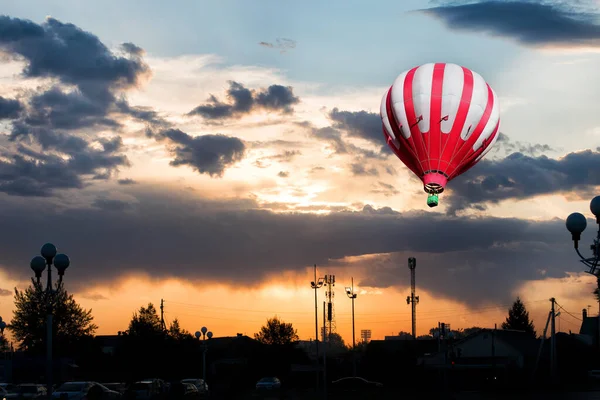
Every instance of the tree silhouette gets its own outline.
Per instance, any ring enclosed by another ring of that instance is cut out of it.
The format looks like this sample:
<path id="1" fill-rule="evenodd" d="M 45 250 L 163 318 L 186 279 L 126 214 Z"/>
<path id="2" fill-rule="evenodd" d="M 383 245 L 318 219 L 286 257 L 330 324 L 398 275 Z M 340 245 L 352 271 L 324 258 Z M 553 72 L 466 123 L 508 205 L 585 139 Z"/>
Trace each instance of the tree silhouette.
<path id="1" fill-rule="evenodd" d="M 334 332 L 328 335 L 329 349 L 334 352 L 338 352 L 348 350 L 348 348 L 340 334 Z"/>
<path id="2" fill-rule="evenodd" d="M 193 338 L 190 332 L 182 328 L 181 327 L 179 322 L 177 318 L 175 318 L 172 322 L 169 327 L 168 334 L 169 336 L 177 341 Z"/>
<path id="3" fill-rule="evenodd" d="M 600 302 L 600 277 L 598 277 L 597 280 L 597 286 L 594 290 L 593 293 L 596 300 L 596 301 Z"/>
<path id="4" fill-rule="evenodd" d="M 163 336 L 165 332 L 164 332 L 162 324 L 155 307 L 152 303 L 148 303 L 148 307 L 140 307 L 139 311 L 134 313 L 128 327 L 127 333 L 132 336 L 145 337 L 152 337 Z"/>
<path id="5" fill-rule="evenodd" d="M 42 284 L 32 279 L 32 284 L 24 290 L 15 289 L 13 319 L 7 327 L 17 342 L 19 350 L 38 351 L 45 349 L 47 306 L 47 299 L 43 289 Z M 67 293 L 62 284 L 57 283 L 52 297 L 53 321 L 52 327 L 53 331 L 53 340 L 57 348 L 68 346 L 82 339 L 91 337 L 98 327 L 93 322 L 92 310 L 85 310 L 76 302 L 72 295 Z"/>
<path id="6" fill-rule="evenodd" d="M 276 316 L 274 318 L 268 319 L 266 325 L 262 327 L 260 331 L 254 335 L 255 339 L 263 344 L 276 345 L 282 345 L 294 343 L 299 340 L 296 329 L 294 329 L 292 323 L 285 323 Z"/>
<path id="7" fill-rule="evenodd" d="M 509 329 L 525 331 L 535 337 L 536 336 L 536 332 L 533 324 L 529 317 L 529 313 L 522 302 L 518 296 L 516 300 L 508 311 L 508 316 L 501 326 L 505 330 Z"/>

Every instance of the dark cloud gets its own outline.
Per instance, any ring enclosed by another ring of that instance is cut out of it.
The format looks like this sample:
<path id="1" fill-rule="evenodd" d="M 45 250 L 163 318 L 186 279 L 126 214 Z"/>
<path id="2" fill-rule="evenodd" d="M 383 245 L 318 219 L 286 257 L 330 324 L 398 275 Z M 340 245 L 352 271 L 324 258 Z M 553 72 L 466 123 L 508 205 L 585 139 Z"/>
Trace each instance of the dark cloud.
<path id="1" fill-rule="evenodd" d="M 130 178 L 123 178 L 125 179 L 120 179 L 116 182 L 121 185 L 130 185 L 137 184 L 137 181 L 134 180 Z"/>
<path id="2" fill-rule="evenodd" d="M 8 99 L 0 96 L 0 120 L 5 119 L 13 119 L 19 116 L 22 109 L 22 105 L 18 100 L 12 99 Z"/>
<path id="3" fill-rule="evenodd" d="M 94 35 L 73 25 L 49 18 L 41 25 L 28 20 L 0 16 L 0 51 L 26 62 L 22 73 L 24 77 L 53 78 L 52 87 L 40 87 L 19 103 L 0 101 L 0 112 L 4 113 L 7 103 L 11 108 L 12 126 L 10 138 L 14 145 L 5 147 L 0 165 L 0 191 L 16 195 L 49 196 L 56 189 L 84 188 L 90 181 L 110 178 L 116 175 L 120 168 L 129 166 L 120 136 L 100 137 L 95 134 L 98 129 L 120 131 L 121 125 L 115 117 L 119 114 L 127 113 L 134 118 L 149 120 L 149 115 L 142 114 L 141 109 L 129 107 L 123 97 L 124 91 L 136 87 L 144 76 L 148 75 L 150 69 L 141 58 L 142 49 L 130 43 L 121 46 L 127 57 L 114 54 Z"/>
<path id="4" fill-rule="evenodd" d="M 175 166 L 187 165 L 202 174 L 207 174 L 213 177 L 222 177 L 226 168 L 233 165 L 243 159 L 246 148 L 244 143 L 239 138 L 226 136 L 221 134 L 213 135 L 205 135 L 193 137 L 182 131 L 177 129 L 169 129 L 161 131 L 156 137 L 160 140 L 167 139 L 173 144 L 171 151 L 175 157 L 169 164 Z"/>
<path id="5" fill-rule="evenodd" d="M 379 173 L 375 167 L 368 166 L 363 163 L 359 161 L 351 164 L 350 165 L 350 170 L 354 176 L 377 176 L 380 174 Z"/>
<path id="6" fill-rule="evenodd" d="M 553 152 L 557 150 L 546 144 L 537 144 L 511 140 L 510 137 L 502 132 L 499 132 L 497 140 L 491 152 L 496 153 L 502 151 L 507 155 L 517 152 L 527 155 L 536 156 L 549 152 Z"/>
<path id="7" fill-rule="evenodd" d="M 379 194 L 383 194 L 384 196 L 389 197 L 395 195 L 396 195 L 400 192 L 392 185 L 380 181 L 375 184 L 372 185 L 371 193 Z"/>
<path id="8" fill-rule="evenodd" d="M 95 207 L 105 211 L 122 211 L 128 209 L 131 205 L 130 203 L 122 200 L 114 199 L 98 198 L 91 204 Z"/>
<path id="9" fill-rule="evenodd" d="M 116 56 L 94 35 L 68 23 L 63 23 L 53 18 L 47 18 L 44 24 L 39 25 L 31 21 L 0 15 L 0 49 L 10 54 L 18 55 L 28 63 L 22 74 L 28 77 L 57 77 L 63 82 L 75 85 L 83 92 L 93 97 L 102 96 L 109 96 L 108 89 L 125 88 L 137 85 L 141 76 L 149 71 L 147 66 L 140 58 L 126 58 Z"/>
<path id="10" fill-rule="evenodd" d="M 278 112 L 286 114 L 294 112 L 292 106 L 300 102 L 299 98 L 294 95 L 292 87 L 287 87 L 279 85 L 272 85 L 265 89 L 261 89 L 257 91 L 246 88 L 238 82 L 230 81 L 230 86 L 227 92 L 228 103 L 223 102 L 212 95 L 208 98 L 208 103 L 195 108 L 186 115 L 191 116 L 199 115 L 206 119 L 213 120 L 218 120 L 244 116 L 258 109 L 259 110 Z"/>
<path id="11" fill-rule="evenodd" d="M 319 128 L 312 126 L 309 122 L 299 123 L 298 125 L 308 130 L 310 136 L 318 140 L 329 144 L 334 153 L 343 155 L 347 154 L 356 155 L 364 158 L 373 159 L 386 159 L 390 152 L 382 152 L 383 148 L 378 152 L 360 147 L 346 141 L 342 131 L 336 128 L 331 126 Z"/>
<path id="12" fill-rule="evenodd" d="M 1 288 L 0 289 L 0 297 L 9 296 L 13 295 L 13 292 L 10 290 L 5 289 Z"/>
<path id="13" fill-rule="evenodd" d="M 334 108 L 328 115 L 333 122 L 333 127 L 345 131 L 348 135 L 366 140 L 378 145 L 385 145 L 384 135 L 382 129 L 382 122 L 379 114 L 365 111 L 352 112 L 348 111 L 341 111 L 337 108 Z"/>
<path id="14" fill-rule="evenodd" d="M 296 46 L 296 41 L 291 39 L 283 38 L 277 38 L 275 42 L 268 42 L 262 41 L 258 43 L 260 46 L 268 48 L 276 49 L 280 50 L 282 54 L 287 52 L 287 50 L 294 49 Z"/>
<path id="15" fill-rule="evenodd" d="M 522 199 L 531 198 L 538 195 L 579 191 L 587 194 L 589 190 L 600 185 L 600 175 L 597 170 L 600 165 L 600 152 L 589 150 L 570 153 L 559 159 L 553 159 L 544 155 L 533 157 L 517 152 L 501 160 L 482 160 L 473 168 L 451 182 L 448 187 L 450 195 L 448 199 L 450 206 L 447 212 L 454 213 L 459 210 L 468 208 L 485 209 L 487 204 L 493 204 L 506 199 Z"/>
<path id="16" fill-rule="evenodd" d="M 583 47 L 591 46 L 596 47 L 600 46 L 600 26 L 597 21 L 598 17 L 597 9 L 592 12 L 578 7 L 577 2 L 563 2 L 551 4 L 539 1 L 496 1 L 461 2 L 442 2 L 441 6 L 418 11 L 441 20 L 450 29 L 475 32 L 484 32 L 492 35 L 511 38 L 525 45 L 538 46 Z"/>
<path id="17" fill-rule="evenodd" d="M 366 280 L 360 283 L 382 287 L 408 284 L 404 258 L 411 254 L 418 257 L 419 286 L 432 293 L 466 302 L 501 301 L 512 298 L 512 291 L 525 280 L 564 276 L 566 271 L 582 271 L 572 253 L 572 245 L 562 219 L 542 222 L 505 218 L 455 218 L 436 213 L 418 212 L 400 213 L 388 207 L 380 208 L 365 206 L 361 212 L 339 211 L 324 215 L 300 213 L 278 213 L 262 210 L 251 200 L 210 200 L 199 198 L 190 192 L 151 188 L 141 184 L 120 189 L 137 200 L 121 211 L 92 208 L 66 210 L 38 203 L 11 201 L 9 197 L 0 196 L 0 218 L 9 229 L 0 230 L 0 249 L 3 267 L 16 278 L 26 279 L 31 272 L 23 266 L 49 239 L 72 258 L 72 266 L 65 276 L 69 286 L 81 291 L 91 282 L 110 282 L 117 277 L 137 272 L 151 275 L 157 279 L 175 277 L 191 281 L 215 281 L 252 285 L 269 276 L 278 276 L 285 271 L 297 271 L 315 263 L 326 269 L 343 263 L 342 258 L 367 254 L 399 253 L 388 261 L 384 259 L 362 260 L 352 267 L 362 269 Z M 98 249 L 111 260 L 98 256 Z"/>
<path id="18" fill-rule="evenodd" d="M 277 177 L 285 178 L 289 177 L 289 172 L 285 171 L 280 171 L 277 175 L 279 176 Z"/>

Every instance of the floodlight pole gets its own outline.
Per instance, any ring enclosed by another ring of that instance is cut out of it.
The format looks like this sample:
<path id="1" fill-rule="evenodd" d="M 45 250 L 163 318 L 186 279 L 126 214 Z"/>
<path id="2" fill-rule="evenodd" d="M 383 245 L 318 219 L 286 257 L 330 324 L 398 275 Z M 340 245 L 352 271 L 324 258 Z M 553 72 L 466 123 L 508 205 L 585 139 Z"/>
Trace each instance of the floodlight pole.
<path id="1" fill-rule="evenodd" d="M 356 359 L 355 336 L 355 314 L 354 310 L 355 310 L 354 304 L 357 297 L 357 295 L 354 291 L 353 278 L 351 278 L 351 287 L 347 287 L 345 288 L 347 296 L 351 299 L 352 303 L 352 343 L 353 365 L 353 375 L 355 378 L 357 373 L 356 368 Z"/>
<path id="2" fill-rule="evenodd" d="M 317 393 L 319 386 L 319 350 L 319 344 L 318 321 L 318 289 L 324 285 L 324 278 L 317 278 L 317 266 L 318 265 L 314 264 L 314 281 L 311 282 L 311 288 L 314 289 L 315 309 L 315 335 L 316 357 L 316 363 L 317 367 L 316 374 L 316 386 L 315 390 Z"/>

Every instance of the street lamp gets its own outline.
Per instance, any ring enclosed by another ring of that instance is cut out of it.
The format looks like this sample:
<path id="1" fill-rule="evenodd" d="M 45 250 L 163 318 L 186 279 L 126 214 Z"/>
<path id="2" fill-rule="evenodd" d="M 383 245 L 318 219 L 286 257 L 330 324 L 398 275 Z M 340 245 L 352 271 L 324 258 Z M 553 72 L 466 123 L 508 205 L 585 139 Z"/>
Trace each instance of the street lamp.
<path id="1" fill-rule="evenodd" d="M 566 220 L 566 228 L 571 232 L 575 250 L 582 263 L 590 269 L 587 272 L 595 276 L 600 279 L 600 272 L 598 268 L 600 260 L 600 196 L 595 196 L 590 203 L 590 210 L 596 218 L 596 222 L 599 226 L 599 229 L 591 247 L 593 257 L 587 258 L 582 255 L 578 247 L 578 242 L 581 238 L 581 233 L 587 228 L 587 221 L 585 216 L 580 213 L 573 213 L 568 216 Z M 598 344 L 600 347 L 600 301 L 599 303 L 599 313 L 598 322 L 599 326 L 598 333 Z"/>
<path id="2" fill-rule="evenodd" d="M 52 281 L 52 266 L 55 267 L 58 273 L 58 285 L 61 285 L 64 274 L 70 263 L 69 257 L 61 253 L 57 254 L 57 249 L 52 243 L 45 243 L 40 250 L 41 256 L 36 256 L 31 260 L 30 265 L 35 274 L 38 286 L 41 290 L 41 284 L 40 282 L 43 271 L 47 269 L 47 281 L 46 288 L 43 292 L 46 305 L 47 316 L 46 321 L 46 331 L 47 369 L 46 373 L 47 381 L 47 395 L 51 399 L 52 391 L 52 335 L 53 305 L 55 290 L 54 292 Z"/>
<path id="3" fill-rule="evenodd" d="M 351 287 L 347 287 L 345 288 L 347 296 L 351 299 L 352 303 L 352 337 L 353 367 L 353 374 L 356 378 L 356 362 L 355 339 L 355 322 L 354 303 L 357 295 L 354 291 L 353 282 L 353 278 L 351 278 Z"/>
<path id="4" fill-rule="evenodd" d="M 202 327 L 200 331 L 195 331 L 195 336 L 198 340 L 202 340 L 203 348 L 203 381 L 205 385 L 206 383 L 206 358 L 207 344 L 206 340 L 211 338 L 213 337 L 213 333 L 209 331 L 206 327 Z"/>
<path id="5" fill-rule="evenodd" d="M 574 243 L 574 247 L 581 260 L 580 261 L 589 268 L 588 273 L 598 276 L 600 274 L 597 270 L 600 259 L 600 226 L 594 242 L 590 247 L 592 251 L 593 257 L 587 258 L 582 255 L 578 247 L 578 242 L 581 238 L 581 233 L 587 228 L 587 221 L 585 216 L 580 213 L 571 213 L 566 220 L 566 226 L 572 235 L 572 239 Z M 596 218 L 596 223 L 600 225 L 600 196 L 596 196 L 590 203 L 590 209 Z"/>

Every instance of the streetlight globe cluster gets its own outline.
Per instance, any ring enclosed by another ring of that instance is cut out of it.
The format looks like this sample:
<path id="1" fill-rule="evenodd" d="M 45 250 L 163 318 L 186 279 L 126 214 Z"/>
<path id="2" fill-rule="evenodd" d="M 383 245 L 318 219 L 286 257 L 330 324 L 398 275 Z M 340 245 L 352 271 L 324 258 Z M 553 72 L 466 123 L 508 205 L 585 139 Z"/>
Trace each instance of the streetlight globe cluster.
<path id="1" fill-rule="evenodd" d="M 38 282 L 47 266 L 49 268 L 53 265 L 56 269 L 59 276 L 59 281 L 61 281 L 67 268 L 70 266 L 70 259 L 66 254 L 58 253 L 56 248 L 52 243 L 47 243 L 42 246 L 40 253 L 41 255 L 36 256 L 31 260 L 30 265 L 35 274 Z"/>

